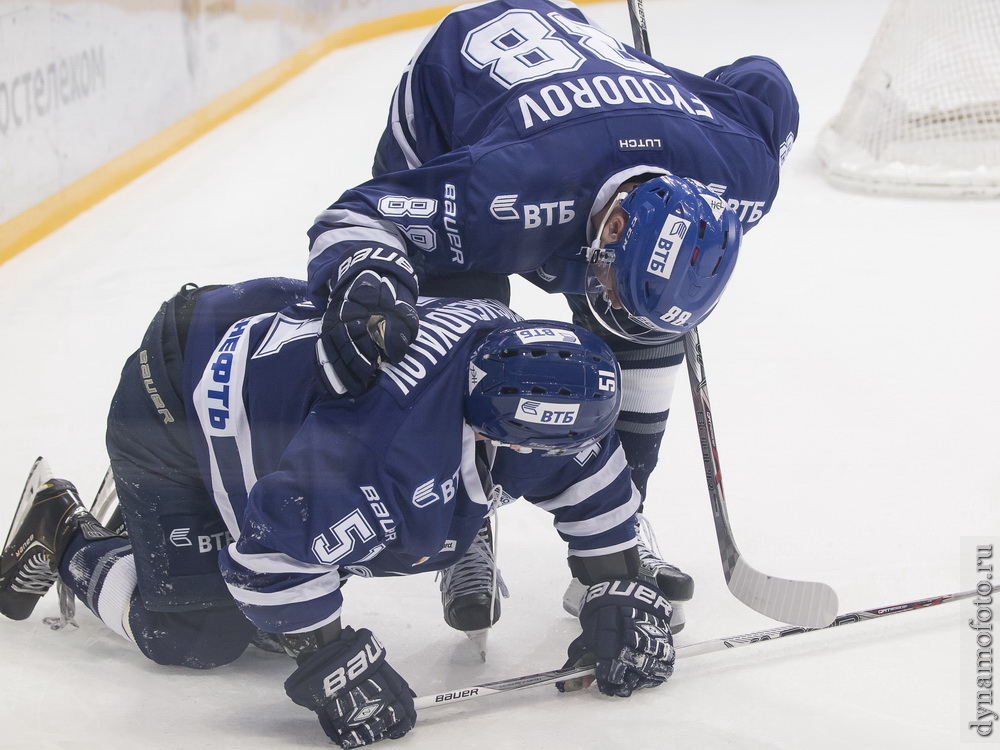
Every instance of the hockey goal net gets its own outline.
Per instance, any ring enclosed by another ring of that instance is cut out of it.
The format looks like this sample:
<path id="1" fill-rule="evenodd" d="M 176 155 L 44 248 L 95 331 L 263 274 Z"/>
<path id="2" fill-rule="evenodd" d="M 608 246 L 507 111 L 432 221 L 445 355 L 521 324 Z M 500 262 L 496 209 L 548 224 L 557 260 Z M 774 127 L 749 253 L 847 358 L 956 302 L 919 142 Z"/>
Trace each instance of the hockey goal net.
<path id="1" fill-rule="evenodd" d="M 839 114 L 823 129 L 816 149 L 832 184 L 859 191 L 915 196 L 1000 197 L 1000 0 L 892 0 Z"/>

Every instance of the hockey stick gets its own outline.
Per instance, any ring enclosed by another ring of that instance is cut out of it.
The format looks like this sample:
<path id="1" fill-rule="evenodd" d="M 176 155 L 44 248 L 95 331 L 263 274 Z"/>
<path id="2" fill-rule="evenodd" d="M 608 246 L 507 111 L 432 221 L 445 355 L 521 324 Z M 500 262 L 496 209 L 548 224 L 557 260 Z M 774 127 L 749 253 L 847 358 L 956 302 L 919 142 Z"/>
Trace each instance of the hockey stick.
<path id="1" fill-rule="evenodd" d="M 790 636 L 813 632 L 931 607 L 976 596 L 985 596 L 981 591 L 975 589 L 963 592 L 943 595 L 890 606 L 848 613 L 838 616 L 829 624 L 819 627 L 786 626 L 705 641 L 677 648 L 677 658 L 685 658 L 732 649 Z M 414 702 L 417 709 L 422 709 L 515 691 L 593 675 L 594 667 L 570 667 L 504 680 L 490 682 L 416 698 Z M 990 593 L 1000 592 L 1000 584 L 990 588 Z"/>
<path id="2" fill-rule="evenodd" d="M 635 47 L 648 55 L 650 52 L 650 48 L 642 0 L 628 0 L 628 5 L 633 39 Z"/>
<path id="3" fill-rule="evenodd" d="M 802 627 L 819 628 L 828 625 L 836 616 L 838 605 L 837 594 L 829 585 L 819 582 L 790 580 L 761 573 L 747 563 L 737 548 L 729 521 L 705 375 L 703 359 L 698 331 L 696 327 L 684 335 L 684 348 L 705 467 L 706 476 L 725 579 L 732 594 L 746 605 L 773 619 Z"/>
<path id="4" fill-rule="evenodd" d="M 778 578 L 760 572 L 747 563 L 737 548 L 729 521 L 709 401 L 699 334 L 695 328 L 684 335 L 683 341 L 706 475 L 725 580 L 732 594 L 746 605 L 773 619 L 799 626 L 814 628 L 826 626 L 837 616 L 838 600 L 836 592 L 825 583 Z M 635 47 L 648 55 L 650 50 L 642 0 L 627 0 Z"/>

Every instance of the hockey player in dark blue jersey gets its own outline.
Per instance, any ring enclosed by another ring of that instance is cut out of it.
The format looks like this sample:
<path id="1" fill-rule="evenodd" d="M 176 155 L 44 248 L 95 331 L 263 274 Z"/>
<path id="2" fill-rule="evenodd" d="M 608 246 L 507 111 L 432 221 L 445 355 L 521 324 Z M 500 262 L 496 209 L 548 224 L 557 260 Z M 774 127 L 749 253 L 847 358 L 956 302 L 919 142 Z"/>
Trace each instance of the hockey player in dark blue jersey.
<path id="1" fill-rule="evenodd" d="M 798 131 L 798 105 L 789 81 L 774 60 L 748 56 L 700 76 L 667 66 L 622 43 L 588 21 L 581 9 L 563 0 L 499 0 L 464 6 L 448 14 L 422 43 L 401 78 L 376 155 L 372 180 L 349 190 L 319 216 L 310 231 L 309 282 L 314 301 L 327 309 L 318 353 L 335 386 L 358 394 L 366 388 L 379 360 L 395 360 L 416 331 L 412 304 L 416 294 L 509 298 L 508 275 L 519 274 L 547 291 L 566 294 L 576 323 L 601 333 L 612 346 L 623 368 L 624 407 L 616 427 L 642 495 L 655 465 L 676 378 L 684 359 L 681 335 L 701 322 L 716 305 L 732 273 L 743 237 L 770 211 L 779 184 L 779 169 Z M 692 579 L 661 560 L 647 529 L 643 570 L 677 601 L 691 597 Z M 380 279 L 382 294 L 359 300 L 354 280 L 365 271 Z M 389 333 L 377 342 L 370 337 L 371 329 Z M 416 269 L 412 273 L 398 261 L 405 256 Z"/>
<path id="2" fill-rule="evenodd" d="M 594 334 L 566 323 L 520 320 L 505 306 L 492 300 L 424 299 L 415 302 L 420 330 L 397 364 L 384 364 L 374 384 L 359 398 L 335 396 L 320 381 L 313 352 L 323 321 L 300 281 L 265 279 L 228 286 L 185 289 L 162 306 L 124 370 L 108 416 L 107 444 L 122 515 L 105 517 L 103 500 L 88 512 L 71 482 L 55 478 L 41 458 L 31 472 L 0 558 L 0 614 L 24 620 L 57 578 L 105 623 L 157 663 L 206 669 L 233 661 L 253 642 L 265 645 L 270 634 L 298 663 L 284 687 L 293 701 L 316 712 L 327 735 L 346 748 L 403 736 L 416 720 L 410 687 L 386 660 L 385 649 L 369 630 L 341 624 L 342 585 L 346 578 L 408 574 L 445 569 L 483 544 L 483 520 L 511 497 L 523 497 L 552 513 L 574 573 L 592 587 L 580 617 L 583 633 L 570 644 L 568 664 L 595 662 L 599 690 L 617 696 L 661 684 L 673 672 L 671 605 L 656 588 L 639 580 L 634 514 L 640 499 L 613 428 L 620 405 L 620 372 L 611 350 Z M 466 617 L 460 595 L 447 603 L 458 623 Z"/>

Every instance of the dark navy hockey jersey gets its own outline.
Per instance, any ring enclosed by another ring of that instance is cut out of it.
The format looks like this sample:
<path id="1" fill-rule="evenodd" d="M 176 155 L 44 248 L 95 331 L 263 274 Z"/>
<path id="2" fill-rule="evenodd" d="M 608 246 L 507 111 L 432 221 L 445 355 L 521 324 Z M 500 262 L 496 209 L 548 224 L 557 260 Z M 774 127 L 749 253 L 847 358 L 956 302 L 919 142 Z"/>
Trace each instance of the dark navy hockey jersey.
<path id="1" fill-rule="evenodd" d="M 198 298 L 187 339 L 184 377 L 188 416 L 202 476 L 234 540 L 219 556 L 223 577 L 241 609 L 254 624 L 269 632 L 294 632 L 315 629 L 340 616 L 342 576 L 403 575 L 450 567 L 469 546 L 500 494 L 527 498 L 554 514 L 556 529 L 576 556 L 604 554 L 634 546 L 634 514 L 639 503 L 620 444 L 613 434 L 596 449 L 570 458 L 524 455 L 477 440 L 463 418 L 470 351 L 487 332 L 518 318 L 507 308 L 493 301 L 420 299 L 420 332 L 402 363 L 383 366 L 374 386 L 359 398 L 330 396 L 317 379 L 314 349 L 321 318 L 306 297 L 304 282 L 264 279 L 205 292 Z"/>
<path id="2" fill-rule="evenodd" d="M 663 64 L 627 46 L 590 23 L 574 4 L 557 0 L 499 0 L 460 7 L 448 15 L 432 31 L 409 64 L 394 95 L 388 123 L 375 156 L 374 179 L 348 191 L 317 219 L 310 231 L 309 289 L 325 304 L 327 282 L 335 277 L 342 259 L 361 247 L 382 246 L 403 250 L 440 274 L 474 270 L 522 275 L 548 291 L 582 293 L 586 260 L 580 250 L 592 240 L 591 217 L 613 197 L 619 185 L 632 178 L 668 172 L 700 181 L 724 197 L 748 231 L 770 210 L 779 183 L 779 167 L 798 130 L 798 106 L 790 84 L 778 64 L 764 57 L 747 57 L 700 77 Z"/>

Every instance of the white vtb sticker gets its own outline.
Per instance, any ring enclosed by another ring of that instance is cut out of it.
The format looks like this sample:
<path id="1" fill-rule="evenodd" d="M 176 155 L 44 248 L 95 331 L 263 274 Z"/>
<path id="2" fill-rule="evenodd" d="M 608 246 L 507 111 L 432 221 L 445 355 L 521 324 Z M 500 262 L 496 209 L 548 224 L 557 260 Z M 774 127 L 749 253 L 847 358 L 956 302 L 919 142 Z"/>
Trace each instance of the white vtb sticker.
<path id="1" fill-rule="evenodd" d="M 516 331 L 516 335 L 525 343 L 544 342 L 553 342 L 579 345 L 580 341 L 576 334 L 571 330 L 548 327 L 535 328 L 525 329 Z"/>
<path id="2" fill-rule="evenodd" d="M 671 214 L 667 219 L 660 233 L 659 237 L 650 257 L 647 268 L 648 272 L 666 279 L 670 278 L 685 235 L 689 228 L 690 222 L 678 216 Z"/>
<path id="3" fill-rule="evenodd" d="M 536 400 L 521 398 L 516 411 L 516 418 L 526 422 L 541 424 L 568 425 L 575 424 L 579 410 L 579 404 L 555 404 L 543 402 Z"/>

